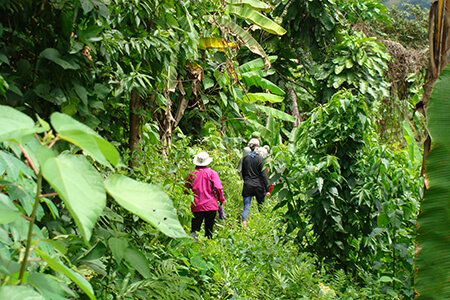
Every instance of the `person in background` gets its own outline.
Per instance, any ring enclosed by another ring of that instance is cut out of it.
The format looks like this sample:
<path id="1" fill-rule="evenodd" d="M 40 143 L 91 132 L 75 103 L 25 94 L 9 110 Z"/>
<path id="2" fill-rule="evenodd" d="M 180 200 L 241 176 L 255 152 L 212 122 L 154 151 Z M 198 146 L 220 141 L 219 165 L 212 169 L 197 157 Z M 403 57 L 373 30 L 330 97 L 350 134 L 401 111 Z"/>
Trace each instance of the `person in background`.
<path id="1" fill-rule="evenodd" d="M 258 205 L 258 209 L 264 202 L 266 196 L 269 196 L 269 188 L 267 176 L 267 170 L 264 166 L 264 161 L 262 157 L 259 153 L 259 141 L 256 139 L 251 139 L 248 144 L 248 146 L 251 150 L 250 154 L 249 154 L 243 158 L 242 167 L 242 175 L 244 182 L 242 193 L 244 206 L 242 216 L 242 223 L 243 227 L 247 227 L 251 204 L 251 200 L 253 196 L 256 198 Z"/>
<path id="2" fill-rule="evenodd" d="M 226 201 L 224 197 L 223 189 L 221 181 L 217 172 L 207 167 L 212 161 L 212 159 L 207 152 L 200 152 L 194 157 L 193 162 L 195 166 L 195 171 L 191 171 L 185 182 L 185 187 L 192 190 L 194 197 L 194 203 L 191 204 L 191 210 L 193 213 L 193 217 L 191 225 L 191 233 L 196 239 L 201 227 L 204 220 L 205 222 L 205 236 L 210 239 L 212 238 L 213 229 L 217 212 L 219 209 L 218 201 L 222 204 Z"/>
<path id="3" fill-rule="evenodd" d="M 241 177 L 242 180 L 242 162 L 244 157 L 248 155 L 251 151 L 252 150 L 248 147 L 245 147 L 243 150 L 243 154 L 238 164 L 237 169 L 238 170 Z"/>
<path id="4" fill-rule="evenodd" d="M 260 144 L 261 144 L 261 134 L 257 131 L 256 131 L 252 133 L 251 138 L 252 139 L 257 139 Z"/>

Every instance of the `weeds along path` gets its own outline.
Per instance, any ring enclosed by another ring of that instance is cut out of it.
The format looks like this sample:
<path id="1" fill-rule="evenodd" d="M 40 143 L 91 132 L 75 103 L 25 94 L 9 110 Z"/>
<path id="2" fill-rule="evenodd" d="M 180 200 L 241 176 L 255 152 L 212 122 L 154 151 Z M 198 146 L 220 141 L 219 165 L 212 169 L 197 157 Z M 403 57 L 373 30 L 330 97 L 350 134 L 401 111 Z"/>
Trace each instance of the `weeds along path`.
<path id="1" fill-rule="evenodd" d="M 249 227 L 245 228 L 241 227 L 240 216 L 242 209 L 242 201 L 234 200 L 230 201 L 226 207 L 227 219 L 216 223 L 214 238 L 210 241 L 202 237 L 198 240 L 203 257 L 214 265 L 215 272 L 213 281 L 215 284 L 209 288 L 216 299 L 301 299 L 297 296 L 303 295 L 309 299 L 316 299 L 320 291 L 317 279 L 312 275 L 317 274 L 313 259 L 307 254 L 300 254 L 294 245 L 290 242 L 283 242 L 280 238 L 280 223 L 279 213 L 272 211 L 275 202 L 269 199 L 264 205 L 260 213 L 257 209 L 256 201 L 252 201 L 249 223 Z"/>

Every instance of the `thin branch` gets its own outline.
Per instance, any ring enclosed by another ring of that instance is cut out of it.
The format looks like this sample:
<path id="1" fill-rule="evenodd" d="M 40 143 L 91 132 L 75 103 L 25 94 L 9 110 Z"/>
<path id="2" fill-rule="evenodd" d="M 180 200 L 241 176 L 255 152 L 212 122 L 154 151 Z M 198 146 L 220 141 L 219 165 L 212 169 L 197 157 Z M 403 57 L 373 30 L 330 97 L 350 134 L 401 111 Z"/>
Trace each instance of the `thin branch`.
<path id="1" fill-rule="evenodd" d="M 39 136 L 35 133 L 34 134 L 35 137 L 42 146 L 43 144 L 43 143 Z"/>
<path id="2" fill-rule="evenodd" d="M 41 193 L 40 198 L 51 197 L 57 196 L 59 194 L 55 192 L 56 193 L 42 194 Z"/>
<path id="3" fill-rule="evenodd" d="M 302 88 L 308 93 L 312 96 L 315 97 L 315 95 L 310 92 L 307 87 L 297 82 L 292 79 L 289 79 L 278 71 L 278 70 L 275 71 L 283 78 L 290 83 L 291 83 L 298 86 Z"/>
<path id="4" fill-rule="evenodd" d="M 43 177 L 41 172 L 38 173 L 37 182 L 37 191 L 34 205 L 32 213 L 30 217 L 31 220 L 30 220 L 25 252 L 20 270 L 19 278 L 19 284 L 21 284 L 25 273 L 27 262 L 28 257 L 30 253 L 33 233 L 33 229 L 35 222 L 37 210 L 39 205 L 40 199 L 39 195 L 42 188 L 42 177 Z"/>
<path id="5" fill-rule="evenodd" d="M 22 217 L 28 221 L 29 221 L 33 220 L 29 217 L 22 214 L 21 213 L 21 217 Z"/>
<path id="6" fill-rule="evenodd" d="M 56 138 L 52 140 L 52 141 L 49 145 L 49 146 L 47 147 L 52 148 L 57 141 L 61 139 L 60 138 L 58 135 Z"/>
<path id="7" fill-rule="evenodd" d="M 30 157 L 21 144 L 19 144 L 19 146 L 28 162 L 29 163 L 31 168 L 32 168 L 36 175 L 38 175 L 39 172 L 38 171 L 36 167 L 33 163 Z"/>

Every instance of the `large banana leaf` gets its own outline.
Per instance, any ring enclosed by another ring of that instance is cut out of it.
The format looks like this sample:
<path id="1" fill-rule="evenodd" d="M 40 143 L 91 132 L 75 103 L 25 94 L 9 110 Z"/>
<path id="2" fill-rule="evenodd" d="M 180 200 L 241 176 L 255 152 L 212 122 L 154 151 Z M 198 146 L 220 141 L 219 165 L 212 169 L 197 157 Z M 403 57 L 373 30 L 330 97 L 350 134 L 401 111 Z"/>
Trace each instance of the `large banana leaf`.
<path id="1" fill-rule="evenodd" d="M 272 11 L 272 7 L 264 2 L 257 0 L 226 0 L 225 2 L 228 4 L 235 5 L 244 6 L 252 9 L 258 11 L 260 11 L 268 13 Z"/>
<path id="2" fill-rule="evenodd" d="M 251 24 L 253 24 L 270 33 L 278 35 L 284 35 L 286 32 L 286 30 L 272 20 L 255 10 L 242 6 L 226 5 L 226 9 L 229 13 L 234 15 L 245 20 Z"/>
<path id="3" fill-rule="evenodd" d="M 264 62 L 261 58 L 257 58 L 257 59 L 252 60 L 245 63 L 239 66 L 238 69 L 241 73 L 245 73 L 253 71 L 263 70 L 265 66 Z M 278 56 L 273 56 L 273 55 L 268 57 L 269 61 L 272 63 L 277 60 Z M 268 75 L 270 74 L 265 74 Z"/>
<path id="4" fill-rule="evenodd" d="M 447 66 L 442 72 L 433 89 L 427 114 L 428 128 L 432 142 L 431 150 L 426 159 L 425 172 L 428 185 L 421 207 L 421 213 L 418 219 L 419 227 L 417 240 L 420 251 L 417 257 L 417 264 L 418 270 L 416 280 L 416 287 L 421 299 L 450 299 L 450 190 L 450 66 Z"/>
<path id="5" fill-rule="evenodd" d="M 271 116 L 277 119 L 290 122 L 294 122 L 295 121 L 295 117 L 277 109 L 262 105 L 248 103 L 244 106 L 250 111 L 260 111 L 265 113 L 269 116 Z"/>
<path id="6" fill-rule="evenodd" d="M 234 36 L 236 36 L 244 45 L 248 47 L 250 51 L 260 56 L 264 59 L 265 63 L 265 69 L 268 70 L 271 66 L 269 58 L 260 44 L 246 31 L 241 27 L 232 21 L 224 17 L 220 17 L 216 18 L 212 16 L 208 15 L 203 18 L 207 21 L 218 26 L 223 30 Z"/>
<path id="7" fill-rule="evenodd" d="M 199 47 L 202 49 L 217 49 L 222 50 L 228 48 L 234 48 L 238 45 L 232 42 L 226 42 L 221 39 L 223 38 L 211 37 L 203 37 L 199 39 Z"/>
<path id="8" fill-rule="evenodd" d="M 277 95 L 266 93 L 247 93 L 248 99 L 250 102 L 254 103 L 260 101 L 265 102 L 276 103 L 281 102 L 285 99 L 282 97 Z"/>

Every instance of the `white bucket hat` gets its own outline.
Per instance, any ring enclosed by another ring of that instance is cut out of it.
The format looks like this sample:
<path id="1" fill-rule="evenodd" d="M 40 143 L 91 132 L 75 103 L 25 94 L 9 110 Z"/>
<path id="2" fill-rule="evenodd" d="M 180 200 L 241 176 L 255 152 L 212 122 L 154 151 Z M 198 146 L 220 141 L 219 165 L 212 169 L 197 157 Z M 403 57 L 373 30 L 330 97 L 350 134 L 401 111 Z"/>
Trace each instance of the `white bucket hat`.
<path id="1" fill-rule="evenodd" d="M 212 161 L 213 160 L 209 155 L 207 152 L 200 152 L 194 157 L 193 162 L 196 166 L 205 166 L 209 165 Z"/>

